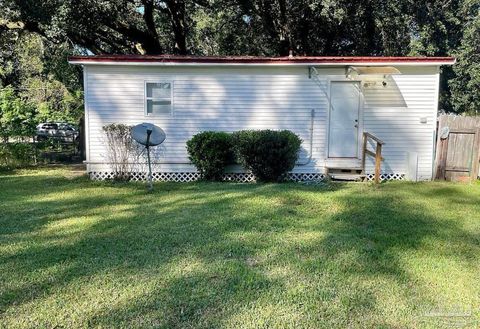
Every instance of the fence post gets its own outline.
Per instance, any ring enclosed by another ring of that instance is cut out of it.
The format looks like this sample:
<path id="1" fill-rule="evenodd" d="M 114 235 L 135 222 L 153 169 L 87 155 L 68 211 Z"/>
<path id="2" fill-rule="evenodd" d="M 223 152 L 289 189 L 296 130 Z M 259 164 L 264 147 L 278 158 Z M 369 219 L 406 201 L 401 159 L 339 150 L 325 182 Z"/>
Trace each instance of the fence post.
<path id="1" fill-rule="evenodd" d="M 471 177 L 472 181 L 475 181 L 480 174 L 479 170 L 480 164 L 480 128 L 477 128 L 474 137 L 473 147 L 472 162 L 472 168 Z"/>
<path id="2" fill-rule="evenodd" d="M 381 155 L 382 145 L 379 143 L 378 142 L 376 146 L 375 161 L 375 184 L 379 184 L 380 183 L 381 165 L 381 159 L 382 159 Z"/>
<path id="3" fill-rule="evenodd" d="M 362 174 L 365 174 L 366 157 L 367 141 L 367 136 L 364 131 L 363 135 L 362 133 L 363 138 L 362 155 Z"/>

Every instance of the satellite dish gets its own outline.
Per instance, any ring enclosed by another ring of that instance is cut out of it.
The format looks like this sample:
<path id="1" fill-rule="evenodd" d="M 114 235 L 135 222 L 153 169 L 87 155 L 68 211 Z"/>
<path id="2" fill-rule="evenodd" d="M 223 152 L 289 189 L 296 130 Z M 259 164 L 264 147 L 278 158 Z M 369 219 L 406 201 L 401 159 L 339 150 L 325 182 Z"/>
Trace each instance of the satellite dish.
<path id="1" fill-rule="evenodd" d="M 165 132 L 159 127 L 149 123 L 144 123 L 137 125 L 132 128 L 131 133 L 132 138 L 140 144 L 146 146 L 156 146 L 160 144 L 165 140 L 166 136 Z M 152 132 L 148 135 L 149 130 Z"/>
<path id="2" fill-rule="evenodd" d="M 137 142 L 142 145 L 144 145 L 147 151 L 147 156 L 149 171 L 148 177 L 149 187 L 149 191 L 153 191 L 152 176 L 151 164 L 150 155 L 150 147 L 159 145 L 166 139 L 166 135 L 164 131 L 160 128 L 152 124 L 148 123 L 143 123 L 133 127 L 131 130 L 131 137 Z"/>

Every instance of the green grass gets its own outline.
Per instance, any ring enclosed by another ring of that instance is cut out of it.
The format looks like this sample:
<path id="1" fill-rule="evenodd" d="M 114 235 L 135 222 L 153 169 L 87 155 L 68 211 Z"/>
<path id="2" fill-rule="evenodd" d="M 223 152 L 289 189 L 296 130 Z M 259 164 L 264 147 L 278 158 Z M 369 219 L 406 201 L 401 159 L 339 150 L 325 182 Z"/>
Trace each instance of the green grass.
<path id="1" fill-rule="evenodd" d="M 59 168 L 0 173 L 0 327 L 25 328 L 97 327 L 224 328 L 434 328 L 457 325 L 473 328 L 480 325 L 480 186 L 443 183 L 388 183 L 377 186 L 366 184 L 324 184 L 313 186 L 297 184 L 159 183 L 152 194 L 146 194 L 144 184 L 119 184 L 92 182 L 83 177 L 70 177 L 68 168 Z M 465 317 L 427 317 L 428 312 L 447 313 L 465 313 Z"/>

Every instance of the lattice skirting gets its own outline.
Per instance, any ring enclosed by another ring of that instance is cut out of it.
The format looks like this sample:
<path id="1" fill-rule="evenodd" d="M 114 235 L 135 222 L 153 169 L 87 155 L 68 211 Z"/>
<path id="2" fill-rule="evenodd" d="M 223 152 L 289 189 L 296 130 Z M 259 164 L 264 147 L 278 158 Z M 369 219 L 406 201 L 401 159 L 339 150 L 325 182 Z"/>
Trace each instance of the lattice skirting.
<path id="1" fill-rule="evenodd" d="M 186 182 L 197 181 L 201 176 L 196 172 L 155 172 L 151 174 L 154 181 L 163 181 Z M 289 173 L 286 180 L 299 182 L 300 181 L 319 181 L 325 179 L 325 175 L 321 173 Z M 223 177 L 223 181 L 236 182 L 241 182 L 246 183 L 255 181 L 255 176 L 251 173 L 225 173 Z M 90 172 L 89 175 L 92 180 L 110 180 L 115 178 L 115 173 L 111 172 Z M 131 181 L 143 181 L 147 179 L 147 173 L 139 172 L 134 172 L 123 175 Z"/>
<path id="2" fill-rule="evenodd" d="M 196 172 L 155 172 L 152 175 L 154 181 L 189 182 L 198 180 L 201 176 Z M 322 173 L 289 173 L 287 179 L 289 181 L 299 182 L 312 181 L 321 181 L 325 179 L 326 175 Z M 226 173 L 223 177 L 223 181 L 236 182 L 241 182 L 246 183 L 255 181 L 255 176 L 251 173 Z M 92 180 L 110 180 L 115 178 L 115 173 L 111 172 L 100 172 L 94 171 L 89 173 L 89 175 Z M 143 181 L 147 179 L 147 173 L 139 172 L 133 172 L 124 176 L 129 177 L 129 181 Z M 405 180 L 405 174 L 388 173 L 388 174 L 381 174 L 381 181 L 390 180 Z M 367 180 L 371 181 L 375 178 L 373 174 L 369 174 L 365 176 Z"/>
<path id="3" fill-rule="evenodd" d="M 326 175 L 322 173 L 289 173 L 287 179 L 287 180 L 295 182 L 316 181 L 321 181 L 325 179 Z"/>
<path id="4" fill-rule="evenodd" d="M 201 176 L 196 172 L 155 172 L 151 174 L 154 181 L 164 181 L 185 182 L 189 182 L 198 180 Z M 98 172 L 94 171 L 89 173 L 89 175 L 92 180 L 113 180 L 118 175 L 113 172 Z M 133 172 L 129 173 L 123 174 L 124 177 L 128 177 L 128 181 L 145 181 L 148 174 L 143 172 Z"/>
<path id="5" fill-rule="evenodd" d="M 386 181 L 395 180 L 405 180 L 405 174 L 391 173 L 387 173 L 385 174 L 381 174 L 380 177 L 380 181 L 383 181 L 388 180 Z M 373 181 L 375 175 L 373 174 L 368 174 L 367 173 L 366 178 L 368 181 Z"/>

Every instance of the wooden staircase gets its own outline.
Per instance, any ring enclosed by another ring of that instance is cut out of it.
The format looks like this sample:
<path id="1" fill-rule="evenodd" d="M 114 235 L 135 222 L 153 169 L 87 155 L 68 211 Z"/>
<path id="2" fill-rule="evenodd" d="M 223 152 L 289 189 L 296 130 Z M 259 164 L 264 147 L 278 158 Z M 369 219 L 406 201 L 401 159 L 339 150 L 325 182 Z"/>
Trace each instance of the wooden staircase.
<path id="1" fill-rule="evenodd" d="M 366 179 L 365 165 L 367 156 L 372 156 L 375 160 L 375 172 L 374 181 L 376 184 L 380 183 L 381 167 L 381 161 L 384 160 L 381 154 L 382 150 L 382 147 L 385 143 L 375 136 L 367 132 L 363 132 L 363 142 L 362 151 L 361 166 L 326 166 L 326 173 L 332 180 L 345 181 L 362 181 Z M 374 142 L 375 150 L 373 151 L 368 148 L 368 140 Z"/>

